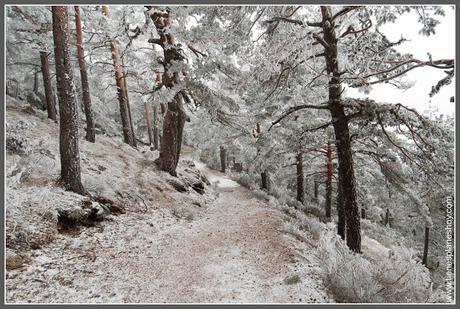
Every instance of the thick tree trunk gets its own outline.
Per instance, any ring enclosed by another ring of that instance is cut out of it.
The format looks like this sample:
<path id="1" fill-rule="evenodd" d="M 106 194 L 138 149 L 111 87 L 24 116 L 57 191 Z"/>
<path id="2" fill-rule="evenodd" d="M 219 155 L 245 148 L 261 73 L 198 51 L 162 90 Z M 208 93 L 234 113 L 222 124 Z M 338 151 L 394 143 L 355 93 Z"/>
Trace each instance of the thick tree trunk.
<path id="1" fill-rule="evenodd" d="M 145 118 L 146 116 L 147 131 L 149 139 L 149 143 L 153 148 L 154 140 L 153 133 L 151 123 L 150 113 L 148 103 L 146 100 L 144 103 Z"/>
<path id="2" fill-rule="evenodd" d="M 428 260 L 428 256 L 429 238 L 429 234 L 430 228 L 427 226 L 425 226 L 425 232 L 424 243 L 424 247 L 422 263 L 427 267 Z"/>
<path id="3" fill-rule="evenodd" d="M 297 200 L 301 202 L 303 204 L 305 200 L 304 182 L 303 161 L 303 156 L 302 152 L 299 152 L 296 157 L 296 169 L 297 175 L 296 173 L 297 179 Z"/>
<path id="4" fill-rule="evenodd" d="M 173 101 L 168 104 L 168 109 L 164 118 L 163 133 L 160 149 L 160 156 L 158 162 L 160 169 L 169 172 L 172 176 L 177 176 L 176 170 L 179 160 L 183 134 L 183 130 L 186 119 L 185 111 L 183 106 L 182 97 L 179 93 L 174 97 Z"/>
<path id="5" fill-rule="evenodd" d="M 136 143 L 134 135 L 132 129 L 130 118 L 130 110 L 128 104 L 128 100 L 126 96 L 126 92 L 124 80 L 124 76 L 122 71 L 117 42 L 113 39 L 111 42 L 111 52 L 114 68 L 115 77 L 117 89 L 120 112 L 121 117 L 123 134 L 124 138 L 124 142 L 136 148 Z M 108 6 L 102 6 L 103 12 L 106 17 L 110 16 L 109 15 Z"/>
<path id="6" fill-rule="evenodd" d="M 163 123 L 163 134 L 161 139 L 160 156 L 157 161 L 160 169 L 168 172 L 172 175 L 176 175 L 176 170 L 179 159 L 183 135 L 183 129 L 187 118 L 183 104 L 183 93 L 177 92 L 172 101 L 168 103 L 167 111 Z M 171 66 L 176 62 L 181 62 L 185 59 L 177 46 L 174 38 L 172 34 L 169 30 L 170 24 L 170 12 L 167 10 L 156 10 L 151 6 L 146 6 L 147 9 L 152 11 L 150 16 L 160 36 L 154 43 L 162 47 L 164 55 L 164 71 L 161 80 L 164 86 L 171 89 L 179 83 L 179 71 L 171 72 Z"/>
<path id="7" fill-rule="evenodd" d="M 357 202 L 354 175 L 354 171 L 348 120 L 341 102 L 341 95 L 342 91 L 337 52 L 337 41 L 334 22 L 331 18 L 331 8 L 327 6 L 321 6 L 323 33 L 323 38 L 327 45 L 325 47 L 325 55 L 327 72 L 332 75 L 329 82 L 329 108 L 332 116 L 335 135 L 339 167 L 338 167 L 344 208 L 346 213 L 346 240 L 348 246 L 353 252 L 361 253 L 360 217 Z"/>
<path id="8" fill-rule="evenodd" d="M 52 6 L 53 36 L 56 68 L 57 86 L 59 100 L 60 122 L 60 146 L 61 172 L 60 183 L 68 189 L 81 194 L 85 194 L 85 190 L 81 182 L 80 165 L 78 138 L 78 110 L 75 95 L 75 91 L 72 78 L 73 77 L 72 64 L 70 60 L 70 56 L 68 18 L 67 6 Z"/>
<path id="9" fill-rule="evenodd" d="M 50 69 L 48 58 L 48 54 L 45 50 L 40 52 L 41 64 L 41 69 L 43 77 L 45 93 L 46 102 L 48 117 L 49 118 L 55 121 L 57 121 L 56 105 L 52 87 Z"/>
<path id="10" fill-rule="evenodd" d="M 158 103 L 157 105 L 154 101 L 153 108 L 153 113 L 154 117 L 153 124 L 153 138 L 154 144 L 153 142 L 154 148 L 154 150 L 159 150 L 159 130 L 158 126 L 159 120 L 159 114 Z"/>
<path id="11" fill-rule="evenodd" d="M 326 186 L 326 192 L 325 211 L 325 215 L 328 220 L 332 219 L 331 218 L 332 193 L 332 179 L 333 173 L 332 152 L 332 148 L 331 143 L 332 142 L 328 141 L 327 146 L 327 159 Z"/>
<path id="12" fill-rule="evenodd" d="M 86 62 L 84 58 L 83 37 L 82 27 L 80 14 L 80 10 L 79 6 L 75 6 L 76 35 L 77 52 L 80 71 L 82 92 L 84 110 L 86 119 L 86 140 L 90 142 L 95 142 L 95 126 L 92 113 L 91 101 L 89 89 L 87 69 L 86 66 Z"/>

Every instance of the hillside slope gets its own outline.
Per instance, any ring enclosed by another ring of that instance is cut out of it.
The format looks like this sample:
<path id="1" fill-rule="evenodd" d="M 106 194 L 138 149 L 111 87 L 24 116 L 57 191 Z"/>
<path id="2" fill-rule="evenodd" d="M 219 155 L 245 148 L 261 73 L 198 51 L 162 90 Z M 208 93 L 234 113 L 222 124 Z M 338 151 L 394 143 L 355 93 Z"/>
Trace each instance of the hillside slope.
<path id="1" fill-rule="evenodd" d="M 153 160 L 159 155 L 146 147 L 135 150 L 119 140 L 99 135 L 94 145 L 81 138 L 80 146 L 83 184 L 93 196 L 116 205 L 125 213 L 107 215 L 104 221 L 69 231 L 58 232 L 58 209 L 80 209 L 89 204 L 98 206 L 98 202 L 62 189 L 55 184 L 59 174 L 58 125 L 47 119 L 42 112 L 33 111 L 10 99 L 7 105 L 7 151 L 6 183 L 7 187 L 6 228 L 8 254 L 20 258 L 22 266 L 6 272 L 6 302 L 11 303 L 75 303 L 154 303 L 169 302 L 192 303 L 219 303 L 330 302 L 329 298 L 319 277 L 319 269 L 308 243 L 299 241 L 282 231 L 288 217 L 285 213 L 269 205 L 267 200 L 238 185 L 222 174 L 191 160 L 186 146 L 184 157 L 180 163 L 178 179 L 156 169 Z M 207 179 L 211 181 L 201 193 L 190 185 Z"/>

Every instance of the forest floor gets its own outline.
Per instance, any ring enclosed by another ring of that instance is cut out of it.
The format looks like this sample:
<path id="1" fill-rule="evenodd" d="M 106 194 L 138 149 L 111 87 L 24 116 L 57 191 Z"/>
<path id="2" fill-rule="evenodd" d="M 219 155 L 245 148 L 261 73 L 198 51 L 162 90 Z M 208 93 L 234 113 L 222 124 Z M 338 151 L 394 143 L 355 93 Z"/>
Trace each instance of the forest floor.
<path id="1" fill-rule="evenodd" d="M 57 187 L 55 181 L 59 174 L 58 127 L 41 112 L 29 114 L 16 103 L 7 105 L 7 124 L 26 139 L 30 149 L 24 153 L 7 153 L 6 178 L 7 182 L 6 225 L 7 248 L 22 258 L 22 267 L 6 271 L 6 303 L 13 303 L 294 303 L 321 303 L 333 301 L 327 293 L 319 275 L 319 266 L 310 244 L 302 242 L 283 231 L 283 225 L 289 218 L 284 212 L 269 205 L 265 199 L 244 188 L 221 173 L 210 169 L 200 162 L 192 162 L 189 148 L 184 147 L 185 157 L 180 161 L 179 180 L 190 178 L 198 173 L 204 174 L 211 183 L 202 195 L 189 188 L 186 192 L 177 192 L 171 184 L 172 177 L 155 169 L 153 160 L 157 154 L 144 147 L 137 151 L 113 138 L 98 135 L 96 144 L 80 141 L 83 183 L 89 191 L 121 203 L 126 210 L 125 214 L 111 215 L 93 227 L 83 227 L 76 233 L 57 233 L 57 208 L 78 207 L 85 198 Z M 21 130 L 25 122 L 28 128 Z"/>

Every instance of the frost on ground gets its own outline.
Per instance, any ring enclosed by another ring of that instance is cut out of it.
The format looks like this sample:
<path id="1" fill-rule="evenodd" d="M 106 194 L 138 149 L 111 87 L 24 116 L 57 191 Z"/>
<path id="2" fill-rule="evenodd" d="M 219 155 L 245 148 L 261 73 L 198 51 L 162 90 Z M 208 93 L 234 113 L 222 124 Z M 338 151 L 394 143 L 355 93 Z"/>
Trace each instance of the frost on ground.
<path id="1" fill-rule="evenodd" d="M 7 104 L 7 119 L 10 137 L 21 136 L 12 147 L 22 147 L 20 151 L 8 150 L 6 164 L 6 236 L 9 253 L 15 263 L 6 273 L 6 303 L 160 303 L 164 302 L 211 303 L 266 303 L 329 302 L 331 298 L 327 294 L 319 276 L 319 267 L 309 244 L 301 242 L 282 230 L 288 215 L 220 173 L 207 168 L 201 163 L 183 159 L 180 164 L 178 179 L 157 170 L 153 163 L 158 154 L 147 150 L 137 151 L 118 140 L 99 135 L 95 144 L 85 142 L 80 131 L 80 147 L 83 184 L 91 194 L 112 201 L 124 209 L 124 214 L 110 215 L 92 227 L 83 227 L 71 233 L 59 233 L 57 229 L 57 209 L 80 209 L 85 203 L 85 197 L 60 189 L 55 183 L 59 175 L 58 126 L 40 112 L 27 113 L 19 102 Z M 203 174 L 212 182 L 211 186 L 205 185 L 204 195 L 194 189 L 193 183 L 204 179 Z"/>

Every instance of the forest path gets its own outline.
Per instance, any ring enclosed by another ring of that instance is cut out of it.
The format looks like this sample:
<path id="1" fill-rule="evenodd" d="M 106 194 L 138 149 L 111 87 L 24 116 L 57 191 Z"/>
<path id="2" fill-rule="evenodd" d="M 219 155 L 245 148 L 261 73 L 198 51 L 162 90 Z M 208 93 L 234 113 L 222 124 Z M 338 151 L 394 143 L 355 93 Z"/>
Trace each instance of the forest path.
<path id="1" fill-rule="evenodd" d="M 299 273 L 302 282 L 288 285 L 283 280 L 298 273 L 296 264 L 298 256 L 286 240 L 287 236 L 280 231 L 282 223 L 282 214 L 277 210 L 270 208 L 261 201 L 249 190 L 244 188 L 221 173 L 206 167 L 203 163 L 195 162 L 198 169 L 217 187 L 218 197 L 199 220 L 193 222 L 186 228 L 178 228 L 164 235 L 163 240 L 158 246 L 159 255 L 151 263 L 151 267 L 158 270 L 153 277 L 144 278 L 148 281 L 154 281 L 159 293 L 157 301 L 174 302 L 221 302 L 228 303 L 257 302 L 261 303 L 292 302 L 326 302 L 327 296 L 318 287 L 315 277 L 304 277 Z M 151 287 L 147 283 L 139 294 L 139 299 L 148 299 L 153 296 Z M 166 265 L 159 269 L 157 265 Z"/>

